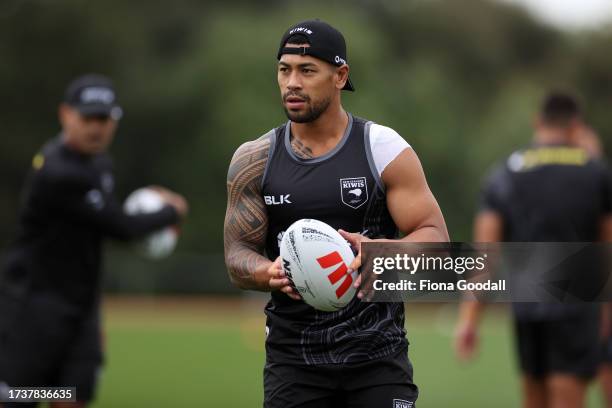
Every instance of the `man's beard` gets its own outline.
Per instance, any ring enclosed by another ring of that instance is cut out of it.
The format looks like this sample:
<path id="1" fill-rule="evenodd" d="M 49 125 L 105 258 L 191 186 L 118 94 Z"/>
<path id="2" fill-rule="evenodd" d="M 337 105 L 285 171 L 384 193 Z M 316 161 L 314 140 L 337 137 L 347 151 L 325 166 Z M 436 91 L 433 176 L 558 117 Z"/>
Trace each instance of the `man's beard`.
<path id="1" fill-rule="evenodd" d="M 287 109 L 287 108 L 284 104 L 283 106 L 286 115 L 288 119 L 296 123 L 309 123 L 314 121 L 318 119 L 328 108 L 331 102 L 331 98 L 326 98 L 316 103 L 310 103 L 310 98 L 303 95 L 298 95 L 305 100 L 307 108 L 306 111 L 300 112 L 293 112 Z"/>

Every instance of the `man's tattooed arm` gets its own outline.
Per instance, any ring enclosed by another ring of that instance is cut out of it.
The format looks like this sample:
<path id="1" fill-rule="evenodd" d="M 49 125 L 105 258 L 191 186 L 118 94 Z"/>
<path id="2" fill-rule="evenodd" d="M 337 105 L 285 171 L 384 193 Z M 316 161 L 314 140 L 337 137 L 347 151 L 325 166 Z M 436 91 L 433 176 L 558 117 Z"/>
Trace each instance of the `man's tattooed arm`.
<path id="1" fill-rule="evenodd" d="M 261 190 L 262 179 L 268 157 L 270 138 L 263 137 L 254 141 L 245 143 L 237 149 L 230 163 L 227 180 L 228 201 L 224 226 L 224 236 L 225 260 L 230 278 L 233 284 L 243 289 L 270 290 L 269 283 L 268 269 L 272 263 L 263 254 L 268 226 L 267 213 Z"/>

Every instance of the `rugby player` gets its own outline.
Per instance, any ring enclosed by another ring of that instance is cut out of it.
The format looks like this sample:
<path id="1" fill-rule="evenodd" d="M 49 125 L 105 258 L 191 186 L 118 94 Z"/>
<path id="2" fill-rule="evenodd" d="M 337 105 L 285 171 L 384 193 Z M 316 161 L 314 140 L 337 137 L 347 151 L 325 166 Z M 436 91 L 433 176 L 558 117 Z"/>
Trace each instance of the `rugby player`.
<path id="1" fill-rule="evenodd" d="M 225 259 L 231 281 L 241 289 L 272 292 L 266 308 L 266 362 L 264 372 L 264 407 L 275 407 L 413 407 L 418 394 L 407 353 L 408 343 L 404 326 L 404 307 L 402 303 L 370 303 L 361 301 L 361 292 L 345 308 L 335 312 L 320 312 L 305 304 L 291 286 L 280 265 L 279 244 L 283 233 L 294 221 L 304 218 L 318 219 L 338 229 L 358 250 L 360 242 L 371 239 L 397 239 L 400 232 L 406 234 L 402 240 L 420 242 L 448 242 L 448 235 L 441 211 L 427 184 L 419 159 L 405 140 L 392 129 L 352 115 L 342 107 L 341 90 L 355 91 L 351 81 L 344 37 L 338 30 L 319 20 L 308 20 L 293 25 L 283 34 L 278 51 L 277 79 L 288 122 L 237 148 L 229 167 L 227 184 L 228 202 L 225 223 Z M 359 267 L 359 255 L 350 267 L 354 270 Z"/>

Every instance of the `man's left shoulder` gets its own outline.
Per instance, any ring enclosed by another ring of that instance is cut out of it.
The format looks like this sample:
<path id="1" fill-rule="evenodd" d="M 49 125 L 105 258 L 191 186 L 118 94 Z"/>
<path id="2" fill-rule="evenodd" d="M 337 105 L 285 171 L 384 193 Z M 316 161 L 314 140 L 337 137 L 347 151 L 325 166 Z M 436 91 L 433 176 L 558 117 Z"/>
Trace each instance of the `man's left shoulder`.
<path id="1" fill-rule="evenodd" d="M 353 116 L 354 123 L 363 125 L 367 133 L 368 139 L 372 148 L 382 145 L 391 144 L 401 147 L 402 151 L 406 147 L 410 147 L 410 145 L 402 135 L 392 127 L 383 125 L 371 120 L 356 116 Z"/>
<path id="2" fill-rule="evenodd" d="M 394 128 L 373 122 L 371 122 L 370 127 L 370 137 L 377 141 L 394 142 L 402 142 L 409 145 L 405 138 L 397 131 Z"/>
<path id="3" fill-rule="evenodd" d="M 370 121 L 368 125 L 369 129 L 367 136 L 368 146 L 374 166 L 377 170 L 378 176 L 381 177 L 383 172 L 391 162 L 395 160 L 403 151 L 412 147 L 397 131 L 390 127 L 386 126 Z"/>

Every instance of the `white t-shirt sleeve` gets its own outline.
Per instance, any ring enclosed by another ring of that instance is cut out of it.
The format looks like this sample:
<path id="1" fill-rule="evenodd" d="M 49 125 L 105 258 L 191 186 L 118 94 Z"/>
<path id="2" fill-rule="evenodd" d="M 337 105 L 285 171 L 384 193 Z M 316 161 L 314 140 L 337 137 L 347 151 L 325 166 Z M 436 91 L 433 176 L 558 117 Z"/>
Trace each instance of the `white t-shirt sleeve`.
<path id="1" fill-rule="evenodd" d="M 370 146 L 374 163 L 379 177 L 380 177 L 387 166 L 404 150 L 411 147 L 396 131 L 388 127 L 376 124 L 372 124 L 370 130 Z"/>

